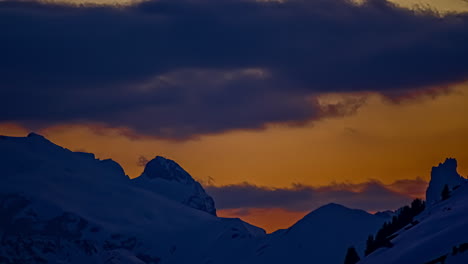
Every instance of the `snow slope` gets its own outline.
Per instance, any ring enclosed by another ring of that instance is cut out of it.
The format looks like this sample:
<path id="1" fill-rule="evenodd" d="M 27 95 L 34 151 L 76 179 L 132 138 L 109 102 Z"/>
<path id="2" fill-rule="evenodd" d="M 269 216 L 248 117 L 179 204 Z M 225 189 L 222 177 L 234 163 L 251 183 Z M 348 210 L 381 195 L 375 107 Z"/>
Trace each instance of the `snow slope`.
<path id="1" fill-rule="evenodd" d="M 362 210 L 350 209 L 340 205 L 332 203 L 321 207 L 310 213 L 291 227 L 285 230 L 281 230 L 272 234 L 257 251 L 257 255 L 248 263 L 343 263 L 347 248 L 354 245 L 360 253 L 364 251 L 364 242 L 368 235 L 374 233 L 389 218 L 370 214 Z"/>
<path id="2" fill-rule="evenodd" d="M 123 264 L 207 263 L 245 264 L 252 263 L 301 263 L 342 264 L 347 247 L 355 246 L 362 255 L 367 236 L 375 232 L 392 213 L 371 214 L 335 204 L 326 205 L 310 213 L 290 228 L 266 235 L 264 231 L 241 220 L 216 217 L 214 203 L 211 198 L 195 180 L 175 162 L 159 157 L 150 162 L 141 176 L 133 181 L 128 178 L 119 164 L 111 160 L 98 160 L 90 153 L 73 152 L 56 145 L 39 135 L 31 134 L 27 137 L 17 138 L 0 136 L 0 263 L 68 263 L 72 264 L 91 263 Z M 396 245 L 390 249 L 378 249 L 361 263 L 422 263 L 452 252 L 455 245 L 457 254 L 448 256 L 447 263 L 467 263 L 465 245 L 468 235 L 468 185 L 463 183 L 453 194 L 449 200 L 436 203 L 417 218 L 421 223 L 402 231 L 392 242 Z"/>
<path id="3" fill-rule="evenodd" d="M 28 263 L 116 263 L 272 263 L 294 262 L 300 263 L 305 259 L 316 259 L 322 263 L 341 264 L 346 247 L 359 242 L 383 222 L 384 218 L 332 204 L 314 211 L 288 230 L 267 236 L 263 230 L 237 219 L 216 218 L 214 203 L 199 184 L 189 174 L 173 161 L 158 157 L 148 163 L 141 177 L 131 181 L 119 165 L 111 160 L 97 160 L 93 154 L 69 151 L 52 143 L 36 133 L 24 138 L 0 137 L 0 167 L 3 172 L 0 179 L 0 215 L 6 215 L 1 223 L 1 232 L 4 237 L 0 256 L 6 264 L 16 258 Z M 338 239 L 327 239 L 327 235 Z"/>
<path id="4" fill-rule="evenodd" d="M 468 183 L 463 179 L 460 186 L 452 191 L 451 197 L 444 201 L 437 201 L 427 207 L 425 211 L 416 217 L 416 222 L 407 226 L 398 232 L 396 237 L 391 240 L 393 247 L 379 249 L 360 261 L 359 264 L 384 264 L 388 263 L 411 264 L 437 263 L 448 264 L 464 264 L 468 263 Z M 451 166 L 447 173 L 437 175 L 435 179 L 436 183 L 429 186 L 444 186 L 446 181 L 449 183 L 453 181 L 456 171 L 456 160 L 455 167 Z M 445 167 L 442 163 L 438 168 Z M 448 160 L 453 166 L 453 161 Z M 434 173 L 431 180 L 434 180 Z M 429 190 L 428 195 L 432 195 Z"/>
<path id="5" fill-rule="evenodd" d="M 8 233 L 9 246 L 3 244 L 0 256 L 8 259 L 35 257 L 45 259 L 50 263 L 59 263 L 63 260 L 62 255 L 72 255 L 64 263 L 102 263 L 102 257 L 111 254 L 111 259 L 125 259 L 124 263 L 203 263 L 240 263 L 244 255 L 240 254 L 234 255 L 226 262 L 223 256 L 229 254 L 234 246 L 245 253 L 254 248 L 256 241 L 265 235 L 263 230 L 236 219 L 224 219 L 190 207 L 132 183 L 118 164 L 110 160 L 97 160 L 92 154 L 75 152 L 59 147 L 41 136 L 34 134 L 24 138 L 0 137 L 0 192 L 3 198 L 2 215 L 11 215 L 3 220 L 1 235 L 5 235 L 9 228 L 27 223 L 31 228 L 27 236 L 20 230 Z M 61 237 L 47 228 L 52 223 L 63 228 L 63 234 L 72 232 L 73 236 Z M 96 250 L 89 255 L 76 244 L 84 243 L 76 240 L 83 240 Z M 51 249 L 35 248 L 39 244 L 47 244 L 51 242 Z M 83 223 L 78 228 L 73 229 L 73 223 Z M 100 231 L 93 233 L 91 229 Z M 26 263 L 42 263 L 39 261 Z M 31 243 L 35 246 L 31 250 Z"/>
<path id="6" fill-rule="evenodd" d="M 173 161 L 160 156 L 158 156 L 146 164 L 143 174 L 135 179 L 132 180 L 132 183 L 140 187 L 164 196 L 172 200 L 177 201 L 196 209 L 204 211 L 216 216 L 216 210 L 213 198 L 208 195 L 200 184 L 191 177 L 183 168 Z"/>

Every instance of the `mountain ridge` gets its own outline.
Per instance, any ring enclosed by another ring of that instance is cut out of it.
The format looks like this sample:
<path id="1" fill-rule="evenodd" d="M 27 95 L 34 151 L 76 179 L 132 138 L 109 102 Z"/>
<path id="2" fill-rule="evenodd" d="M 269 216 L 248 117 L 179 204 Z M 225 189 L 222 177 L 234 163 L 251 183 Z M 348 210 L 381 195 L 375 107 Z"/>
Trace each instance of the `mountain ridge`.
<path id="1" fill-rule="evenodd" d="M 0 214 L 0 233 L 4 238 L 0 257 L 7 258 L 9 262 L 20 259 L 20 263 L 39 263 L 43 261 L 54 263 L 59 259 L 67 263 L 77 264 L 86 263 L 103 263 L 110 259 L 126 259 L 121 263 L 185 263 L 195 260 L 200 263 L 205 256 L 219 264 L 223 254 L 227 254 L 229 247 L 226 241 L 218 242 L 222 233 L 227 237 L 235 237 L 229 244 L 248 252 L 257 239 L 265 235 L 261 228 L 250 226 L 246 227 L 241 220 L 232 221 L 214 216 L 135 185 L 115 161 L 95 159 L 93 155 L 70 151 L 34 135 L 20 138 L 0 137 L 0 167 L 5 171 L 0 176 L 0 193 L 6 197 L 1 203 Z M 32 227 L 23 229 L 29 232 L 4 233 L 13 226 L 26 225 Z M 85 229 L 73 230 L 66 229 L 68 225 L 74 222 L 87 223 Z M 50 226 L 62 227 L 63 235 L 72 232 L 78 236 L 60 237 Z M 208 253 L 207 248 L 220 243 L 217 254 Z M 85 243 L 93 249 L 91 254 L 75 243 Z M 232 263 L 239 263 L 242 256 L 232 257 Z M 87 227 L 95 228 L 100 231 L 93 232 Z M 10 204 L 25 205 L 11 208 Z M 3 219 L 2 215 L 13 215 Z"/>
<path id="2" fill-rule="evenodd" d="M 373 214 L 334 203 L 327 204 L 311 212 L 287 229 L 267 235 L 264 230 L 236 218 L 221 218 L 211 212 L 205 198 L 210 196 L 196 188 L 204 189 L 176 162 L 160 156 L 136 179 L 130 179 L 118 163 L 111 160 L 98 160 L 92 153 L 74 152 L 57 145 L 37 134 L 32 134 L 17 138 L 0 136 L 0 167 L 5 171 L 0 177 L 0 263 L 37 263 L 145 264 L 210 263 L 242 264 L 271 263 L 302 263 L 306 260 L 329 264 L 339 264 L 343 261 L 346 248 L 353 245 L 362 253 L 366 238 L 391 217 L 392 213 Z M 444 223 L 456 223 L 446 230 L 463 234 L 460 228 L 468 228 L 462 220 L 468 218 L 464 212 L 468 199 L 468 184 L 462 184 L 447 201 L 437 201 L 433 207 L 418 218 L 421 223 L 402 233 L 394 242 L 398 250 L 403 243 L 401 237 L 407 236 L 409 241 L 415 237 L 407 234 L 430 223 L 440 227 L 434 219 L 441 218 Z M 378 254 L 386 254 L 386 249 L 379 249 L 363 261 L 370 264 L 380 264 Z M 449 243 L 458 246 L 464 241 L 459 237 Z M 189 198 L 195 196 L 201 198 L 192 204 Z M 448 247 L 439 247 L 445 252 Z"/>

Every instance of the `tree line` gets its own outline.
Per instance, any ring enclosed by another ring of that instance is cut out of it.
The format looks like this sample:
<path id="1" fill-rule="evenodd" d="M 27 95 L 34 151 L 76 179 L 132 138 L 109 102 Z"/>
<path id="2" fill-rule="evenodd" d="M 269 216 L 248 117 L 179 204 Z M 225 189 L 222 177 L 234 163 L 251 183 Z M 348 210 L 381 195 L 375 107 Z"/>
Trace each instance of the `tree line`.
<path id="1" fill-rule="evenodd" d="M 425 208 L 426 204 L 424 200 L 418 199 L 412 201 L 411 206 L 404 206 L 397 210 L 397 215 L 393 216 L 391 221 L 385 222 L 381 228 L 377 231 L 376 235 L 369 235 L 366 243 L 365 256 L 370 254 L 379 248 L 384 247 L 391 247 L 392 245 L 391 241 L 394 237 L 394 233 L 411 223 L 413 224 L 417 224 L 417 222 L 413 221 L 414 217 L 421 213 Z M 355 264 L 360 260 L 359 256 L 354 247 L 350 247 L 347 252 L 344 263 L 347 264 Z"/>

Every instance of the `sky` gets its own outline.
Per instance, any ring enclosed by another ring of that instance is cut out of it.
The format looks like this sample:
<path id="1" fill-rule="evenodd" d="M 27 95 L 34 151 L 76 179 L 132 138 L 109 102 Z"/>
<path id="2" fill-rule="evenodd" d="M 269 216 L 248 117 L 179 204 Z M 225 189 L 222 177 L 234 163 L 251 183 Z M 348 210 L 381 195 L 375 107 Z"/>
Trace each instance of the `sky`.
<path id="1" fill-rule="evenodd" d="M 288 1 L 176 0 L 128 2 L 123 6 L 86 6 L 26 1 L 0 1 L 0 77 L 0 135 L 25 136 L 31 131 L 38 132 L 57 144 L 75 151 L 93 152 L 100 158 L 111 158 L 120 163 L 131 178 L 139 176 L 146 161 L 159 154 L 176 161 L 204 186 L 215 199 L 219 215 L 240 218 L 271 231 L 286 228 L 312 210 L 331 201 L 373 212 L 397 208 L 416 198 L 423 198 L 432 167 L 450 157 L 458 159 L 460 175 L 468 175 L 468 64 L 468 4 L 464 1 L 397 1 L 373 0 L 357 3 L 341 0 Z"/>

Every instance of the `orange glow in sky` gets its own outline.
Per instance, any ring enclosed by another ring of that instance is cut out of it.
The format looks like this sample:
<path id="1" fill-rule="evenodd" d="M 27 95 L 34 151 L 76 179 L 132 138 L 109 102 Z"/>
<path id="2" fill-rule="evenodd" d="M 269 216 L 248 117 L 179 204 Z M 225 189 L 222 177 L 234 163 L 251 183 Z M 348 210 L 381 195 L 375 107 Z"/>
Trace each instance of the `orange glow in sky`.
<path id="1" fill-rule="evenodd" d="M 272 125 L 263 130 L 251 131 L 235 131 L 214 135 L 205 135 L 198 139 L 183 141 L 174 141 L 143 136 L 128 137 L 128 131 L 114 128 L 100 128 L 84 124 L 65 124 L 36 131 L 57 144 L 73 150 L 92 152 L 100 158 L 112 158 L 121 164 L 128 175 L 136 178 L 144 169 L 137 164 L 140 156 L 150 159 L 159 154 L 175 160 L 198 180 L 207 183 L 209 178 L 213 178 L 212 185 L 224 185 L 245 182 L 261 186 L 278 187 L 287 187 L 294 183 L 316 186 L 345 182 L 352 183 L 359 183 L 375 179 L 387 184 L 400 179 L 414 179 L 418 177 L 428 180 L 431 168 L 448 157 L 458 158 L 459 173 L 464 176 L 468 175 L 468 85 L 457 85 L 452 92 L 432 98 L 428 97 L 397 103 L 388 102 L 373 94 L 356 113 L 348 116 L 324 119 L 301 126 Z M 291 212 L 281 209 L 252 209 L 251 215 L 241 215 L 237 210 L 222 210 L 219 215 L 228 216 L 237 216 L 266 228 L 271 231 L 277 228 L 284 228 L 296 221 L 307 212 Z M 0 124 L 0 135 L 23 136 L 29 132 L 16 123 Z"/>
<path id="2" fill-rule="evenodd" d="M 291 226 L 300 219 L 310 212 L 304 212 L 290 211 L 280 208 L 263 209 L 257 208 L 249 209 L 245 211 L 237 209 L 227 209 L 218 211 L 218 216 L 223 217 L 236 218 L 240 218 L 249 223 L 258 226 L 262 227 L 268 233 L 274 232 L 279 229 L 285 229 Z"/>

